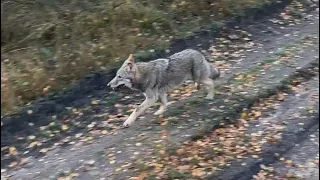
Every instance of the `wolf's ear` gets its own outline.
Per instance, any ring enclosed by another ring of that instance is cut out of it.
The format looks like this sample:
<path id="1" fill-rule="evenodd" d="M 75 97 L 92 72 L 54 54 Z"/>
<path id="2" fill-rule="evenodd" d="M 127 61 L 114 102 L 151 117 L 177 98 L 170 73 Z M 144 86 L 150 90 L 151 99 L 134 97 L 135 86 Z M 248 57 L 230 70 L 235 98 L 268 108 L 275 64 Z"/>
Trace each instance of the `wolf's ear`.
<path id="1" fill-rule="evenodd" d="M 125 64 L 127 68 L 125 69 L 129 72 L 132 72 L 133 70 L 134 65 L 134 61 L 133 54 L 130 54 L 126 61 L 125 60 Z"/>
<path id="2" fill-rule="evenodd" d="M 132 63 L 134 63 L 134 59 L 133 54 L 130 54 L 126 61 L 125 61 L 127 64 Z"/>

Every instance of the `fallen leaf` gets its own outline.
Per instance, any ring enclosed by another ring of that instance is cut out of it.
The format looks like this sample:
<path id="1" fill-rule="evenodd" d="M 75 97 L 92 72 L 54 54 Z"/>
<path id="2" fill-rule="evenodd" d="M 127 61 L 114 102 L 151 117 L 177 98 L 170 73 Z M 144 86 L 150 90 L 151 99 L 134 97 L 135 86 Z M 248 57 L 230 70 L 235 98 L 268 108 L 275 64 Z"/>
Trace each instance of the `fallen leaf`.
<path id="1" fill-rule="evenodd" d="M 137 180 L 144 180 L 147 176 L 148 175 L 147 172 L 143 172 L 138 176 Z"/>
<path id="2" fill-rule="evenodd" d="M 109 160 L 109 164 L 115 164 L 117 162 L 115 160 L 111 160 L 110 162 Z"/>
<path id="3" fill-rule="evenodd" d="M 260 157 L 257 155 L 252 155 L 253 158 L 258 159 Z"/>
<path id="4" fill-rule="evenodd" d="M 93 105 L 97 105 L 98 103 L 98 101 L 96 100 L 92 100 L 91 103 Z"/>
<path id="5" fill-rule="evenodd" d="M 283 101 L 284 99 L 284 95 L 282 94 L 278 94 L 278 99 L 279 101 Z"/>
<path id="6" fill-rule="evenodd" d="M 44 148 L 39 151 L 40 153 L 44 153 L 48 152 L 48 149 L 46 148 Z"/>
<path id="7" fill-rule="evenodd" d="M 88 138 L 87 136 L 85 140 L 88 141 L 90 141 L 94 138 L 92 136 L 88 136 Z"/>
<path id="8" fill-rule="evenodd" d="M 287 160 L 286 163 L 287 164 L 291 165 L 293 163 L 292 160 Z"/>
<path id="9" fill-rule="evenodd" d="M 206 173 L 207 172 L 203 171 L 203 168 L 198 168 L 193 170 L 192 171 L 192 176 L 200 177 L 205 175 Z"/>
<path id="10" fill-rule="evenodd" d="M 289 173 L 288 172 L 285 176 L 288 178 L 293 178 L 295 176 L 293 174 Z"/>
<path id="11" fill-rule="evenodd" d="M 15 154 L 16 152 L 16 147 L 11 146 L 10 148 L 9 146 L 9 153 L 11 154 Z"/>
<path id="12" fill-rule="evenodd" d="M 184 166 L 179 166 L 176 168 L 180 171 L 186 171 L 190 170 L 190 166 L 188 165 L 182 165 Z"/>
<path id="13" fill-rule="evenodd" d="M 32 140 L 36 138 L 37 137 L 33 135 L 27 137 L 29 138 L 27 139 Z"/>
<path id="14" fill-rule="evenodd" d="M 28 147 L 28 148 L 32 148 L 40 143 L 37 141 L 35 141 L 31 143 L 30 144 Z"/>
<path id="15" fill-rule="evenodd" d="M 136 143 L 136 147 L 137 145 L 138 147 L 142 145 L 142 143 Z"/>
<path id="16" fill-rule="evenodd" d="M 51 122 L 50 124 L 49 122 L 49 126 L 55 126 L 55 122 Z"/>
<path id="17" fill-rule="evenodd" d="M 122 170 L 121 168 L 117 168 L 116 167 L 115 172 L 118 172 Z"/>
<path id="18" fill-rule="evenodd" d="M 9 166 L 10 168 L 14 167 L 18 164 L 15 160 L 14 162 L 11 162 Z"/>
<path id="19" fill-rule="evenodd" d="M 62 126 L 61 124 L 61 128 L 63 131 L 67 131 L 65 130 L 69 129 L 68 125 L 64 124 Z"/>
<path id="20" fill-rule="evenodd" d="M 179 155 L 180 155 L 184 154 L 184 150 L 183 149 L 179 149 L 175 152 Z"/>
<path id="21" fill-rule="evenodd" d="M 246 118 L 247 114 L 244 112 L 241 113 L 241 117 L 242 119 Z"/>
<path id="22" fill-rule="evenodd" d="M 168 122 L 166 121 L 165 121 L 161 123 L 161 126 L 166 126 Z"/>
<path id="23" fill-rule="evenodd" d="M 102 130 L 101 133 L 105 135 L 106 134 L 109 132 L 106 130 Z"/>
<path id="24" fill-rule="evenodd" d="M 84 163 L 87 165 L 92 165 L 90 166 L 94 165 L 95 161 L 93 160 L 89 160 Z"/>
<path id="25" fill-rule="evenodd" d="M 261 111 L 255 111 L 254 115 L 256 116 L 254 117 L 260 117 L 261 115 Z"/>
<path id="26" fill-rule="evenodd" d="M 72 173 L 68 176 L 72 177 L 76 177 L 80 175 L 77 173 Z"/>

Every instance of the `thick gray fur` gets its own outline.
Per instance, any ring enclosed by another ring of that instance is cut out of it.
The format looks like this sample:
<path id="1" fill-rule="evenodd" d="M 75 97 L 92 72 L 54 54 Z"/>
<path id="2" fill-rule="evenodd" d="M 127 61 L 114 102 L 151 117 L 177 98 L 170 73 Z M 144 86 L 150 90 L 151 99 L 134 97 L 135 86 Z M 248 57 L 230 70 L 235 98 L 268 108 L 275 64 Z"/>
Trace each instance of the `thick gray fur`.
<path id="1" fill-rule="evenodd" d="M 193 80 L 198 89 L 200 88 L 199 83 L 205 85 L 208 91 L 206 99 L 213 99 L 215 94 L 214 89 L 214 84 L 213 80 L 219 77 L 220 73 L 219 69 L 212 67 L 207 61 L 204 55 L 198 51 L 191 49 L 188 49 L 174 54 L 168 58 L 157 59 L 149 62 L 141 62 L 135 63 L 132 55 L 130 55 L 117 72 L 115 78 L 110 81 L 107 85 L 113 88 L 123 85 L 133 89 L 137 89 L 143 92 L 146 98 L 144 102 L 132 112 L 128 119 L 124 122 L 124 126 L 128 126 L 132 124 L 140 114 L 144 112 L 148 108 L 153 105 L 159 100 L 161 104 L 160 109 L 154 114 L 157 115 L 163 114 L 168 104 L 167 99 L 167 92 L 172 90 L 182 85 L 187 80 Z"/>

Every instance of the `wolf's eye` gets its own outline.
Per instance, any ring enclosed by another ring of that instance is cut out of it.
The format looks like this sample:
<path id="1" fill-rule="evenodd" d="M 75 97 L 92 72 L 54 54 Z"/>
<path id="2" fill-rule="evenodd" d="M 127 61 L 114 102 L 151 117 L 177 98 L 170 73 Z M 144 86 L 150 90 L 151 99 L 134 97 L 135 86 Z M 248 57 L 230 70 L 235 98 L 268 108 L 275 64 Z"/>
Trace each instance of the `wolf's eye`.
<path id="1" fill-rule="evenodd" d="M 118 76 L 118 78 L 122 79 L 122 76 Z"/>

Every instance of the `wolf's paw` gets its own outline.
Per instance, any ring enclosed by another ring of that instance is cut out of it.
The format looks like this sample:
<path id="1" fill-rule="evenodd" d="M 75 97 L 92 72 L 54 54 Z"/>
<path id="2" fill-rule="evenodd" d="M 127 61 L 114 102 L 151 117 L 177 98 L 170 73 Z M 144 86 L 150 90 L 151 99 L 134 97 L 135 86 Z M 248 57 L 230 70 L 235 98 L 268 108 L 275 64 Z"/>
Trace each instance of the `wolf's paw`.
<path id="1" fill-rule="evenodd" d="M 208 95 L 204 98 L 208 100 L 213 100 L 214 98 L 214 96 L 212 95 Z"/>
<path id="2" fill-rule="evenodd" d="M 123 124 L 124 127 L 128 127 L 132 125 L 134 121 L 134 119 L 130 118 L 128 118 Z"/>
<path id="3" fill-rule="evenodd" d="M 132 125 L 132 122 L 128 122 L 126 120 L 123 124 L 124 127 L 128 127 Z"/>
<path id="4" fill-rule="evenodd" d="M 153 114 L 155 115 L 160 115 L 164 113 L 165 111 L 161 109 L 160 109 Z"/>

